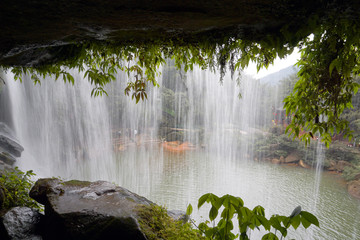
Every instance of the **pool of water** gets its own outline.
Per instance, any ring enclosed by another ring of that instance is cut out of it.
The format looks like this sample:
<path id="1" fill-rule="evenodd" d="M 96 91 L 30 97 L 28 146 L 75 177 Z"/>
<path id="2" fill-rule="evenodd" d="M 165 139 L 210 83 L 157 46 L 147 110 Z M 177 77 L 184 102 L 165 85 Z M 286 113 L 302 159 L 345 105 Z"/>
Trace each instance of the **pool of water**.
<path id="1" fill-rule="evenodd" d="M 188 152 L 184 154 L 165 153 L 161 148 L 150 149 L 133 149 L 117 155 L 117 166 L 119 174 L 117 177 L 116 182 L 134 192 L 144 196 L 158 204 L 163 205 L 170 209 L 178 209 L 185 210 L 190 202 L 196 209 L 198 197 L 209 192 L 219 195 L 230 194 L 241 197 L 247 207 L 252 208 L 257 205 L 262 205 L 266 210 L 267 218 L 275 213 L 286 215 L 290 215 L 293 209 L 300 205 L 303 210 L 311 212 L 317 216 L 320 222 L 320 228 L 312 227 L 306 230 L 302 229 L 289 233 L 289 237 L 300 239 L 360 239 L 360 201 L 352 197 L 347 193 L 345 184 L 339 176 L 323 173 L 320 179 L 320 186 L 315 186 L 315 171 L 296 167 L 277 165 L 240 159 L 230 159 L 200 151 Z M 207 217 L 207 208 L 199 210 L 195 209 L 192 217 L 197 221 Z M 254 232 L 251 239 L 260 239 L 260 234 Z"/>

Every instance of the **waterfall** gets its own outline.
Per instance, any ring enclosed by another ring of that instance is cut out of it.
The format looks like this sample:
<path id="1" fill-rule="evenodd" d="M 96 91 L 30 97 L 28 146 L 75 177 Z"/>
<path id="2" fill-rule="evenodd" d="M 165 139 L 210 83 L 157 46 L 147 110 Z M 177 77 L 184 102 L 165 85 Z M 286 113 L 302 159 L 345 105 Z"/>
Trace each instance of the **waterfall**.
<path id="1" fill-rule="evenodd" d="M 197 127 L 203 129 L 203 136 L 202 143 L 207 152 L 215 155 L 219 157 L 225 157 L 228 159 L 235 159 L 240 160 L 252 158 L 253 149 L 251 148 L 259 113 L 258 105 L 259 101 L 258 88 L 258 82 L 253 79 L 246 76 L 241 76 L 235 75 L 232 80 L 229 74 L 225 75 L 223 82 L 219 83 L 220 74 L 207 71 L 202 71 L 198 68 L 193 71 L 188 73 L 186 81 L 190 105 L 188 117 L 186 121 L 186 128 L 191 130 Z M 192 135 L 188 136 L 189 141 L 198 144 L 200 140 Z M 199 114 L 198 118 L 194 117 Z M 188 131 L 190 133 L 195 131 Z"/>
<path id="2" fill-rule="evenodd" d="M 42 80 L 41 84 L 35 85 L 28 76 L 23 76 L 22 83 L 13 81 L 14 76 L 10 73 L 5 76 L 12 112 L 12 125 L 19 140 L 25 149 L 17 165 L 24 170 L 31 169 L 40 176 L 48 177 L 57 176 L 67 179 L 78 179 L 93 180 L 102 179 L 111 180 L 115 173 L 111 167 L 113 162 L 108 114 L 104 98 L 91 98 L 91 92 L 92 86 L 86 81 L 81 78 L 81 74 L 73 73 L 75 84 L 71 85 L 60 80 L 56 81 L 50 78 Z"/>
<path id="3" fill-rule="evenodd" d="M 316 166 L 315 171 L 316 169 L 315 177 L 314 190 L 315 188 L 314 199 L 314 207 L 316 210 L 316 206 L 318 202 L 319 193 L 319 189 L 321 178 L 322 170 L 324 162 L 325 155 L 324 150 L 324 145 L 321 141 L 320 138 L 317 142 L 316 153 Z"/>
<path id="4" fill-rule="evenodd" d="M 257 92 L 258 82 L 245 76 L 235 76 L 234 79 L 241 78 L 239 85 L 226 74 L 223 84 L 219 82 L 220 74 L 196 69 L 188 74 L 164 66 L 163 79 L 159 78 L 158 82 L 163 83 L 161 88 L 153 87 L 147 88 L 148 99 L 137 104 L 131 97 L 124 95 L 124 90 L 129 79 L 125 73 L 119 72 L 117 80 L 107 86 L 108 97 L 91 97 L 92 86 L 77 73 L 73 73 L 75 80 L 74 85 L 49 78 L 43 80 L 36 86 L 28 76 L 23 76 L 23 83 L 14 81 L 11 73 L 5 75 L 12 118 L 12 125 L 25 150 L 18 164 L 22 169 L 32 169 L 40 176 L 59 176 L 66 179 L 73 178 L 90 180 L 105 179 L 121 183 L 125 181 L 121 166 L 124 161 L 137 162 L 133 159 L 156 158 L 161 163 L 163 156 L 162 149 L 158 147 L 161 141 L 174 141 L 187 142 L 211 154 L 228 159 L 239 160 L 252 157 L 252 143 L 258 117 L 257 105 L 259 97 Z M 112 149 L 115 149 L 115 158 Z"/>

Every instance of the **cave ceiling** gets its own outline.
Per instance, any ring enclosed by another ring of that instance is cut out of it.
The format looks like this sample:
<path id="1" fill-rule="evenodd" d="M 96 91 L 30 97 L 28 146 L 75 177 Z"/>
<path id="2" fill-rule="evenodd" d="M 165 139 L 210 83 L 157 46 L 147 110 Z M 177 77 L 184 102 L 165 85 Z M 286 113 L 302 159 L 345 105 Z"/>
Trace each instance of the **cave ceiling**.
<path id="1" fill-rule="evenodd" d="M 52 57 L 49 51 L 73 44 L 80 44 L 86 41 L 95 41 L 114 44 L 119 43 L 145 42 L 151 39 L 180 39 L 186 42 L 195 42 L 200 38 L 211 36 L 214 40 L 230 36 L 236 38 L 256 41 L 269 35 L 276 35 L 280 34 L 285 25 L 294 34 L 307 27 L 309 17 L 318 16 L 324 20 L 332 14 L 341 14 L 345 17 L 358 17 L 359 1 L 335 1 L 263 0 L 156 0 L 151 1 L 113 0 L 49 0 L 45 1 L 37 0 L 1 0 L 0 5 L 0 65 L 29 66 L 35 59 L 43 58 L 50 61 Z"/>

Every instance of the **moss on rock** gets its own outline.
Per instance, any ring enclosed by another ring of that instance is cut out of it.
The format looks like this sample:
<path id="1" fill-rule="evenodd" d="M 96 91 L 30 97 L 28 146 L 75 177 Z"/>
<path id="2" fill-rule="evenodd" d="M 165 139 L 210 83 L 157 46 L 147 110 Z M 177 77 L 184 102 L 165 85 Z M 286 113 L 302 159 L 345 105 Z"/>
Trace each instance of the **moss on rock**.
<path id="1" fill-rule="evenodd" d="M 175 220 L 168 215 L 167 211 L 164 207 L 153 204 L 154 205 L 144 205 L 138 208 L 138 214 L 140 218 L 139 222 L 141 228 L 143 232 L 149 240 L 166 239 L 181 239 L 185 240 L 190 239 L 206 239 L 200 235 L 198 230 L 192 228 L 191 223 L 185 223 L 180 220 L 179 221 Z"/>

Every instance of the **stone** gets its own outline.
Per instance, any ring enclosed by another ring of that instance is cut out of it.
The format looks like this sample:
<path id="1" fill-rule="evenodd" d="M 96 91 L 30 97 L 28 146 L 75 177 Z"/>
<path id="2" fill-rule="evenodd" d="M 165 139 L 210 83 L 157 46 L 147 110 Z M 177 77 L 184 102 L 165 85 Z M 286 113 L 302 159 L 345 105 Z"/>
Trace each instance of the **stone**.
<path id="1" fill-rule="evenodd" d="M 299 166 L 300 166 L 307 169 L 311 168 L 311 166 L 307 164 L 301 159 L 300 161 L 299 159 Z"/>
<path id="2" fill-rule="evenodd" d="M 10 165 L 6 163 L 4 163 L 1 159 L 0 161 L 0 175 L 5 171 L 11 171 L 13 169 L 12 165 Z"/>
<path id="3" fill-rule="evenodd" d="M 279 159 L 281 163 L 283 163 L 285 159 L 284 158 L 283 156 L 280 156 L 280 159 Z"/>
<path id="4" fill-rule="evenodd" d="M 43 215 L 37 210 L 27 207 L 15 207 L 10 210 L 3 215 L 1 223 L 2 231 L 3 238 L 27 240 L 40 240 L 43 238 L 39 234 L 39 228 L 41 219 Z"/>
<path id="5" fill-rule="evenodd" d="M 296 152 L 292 152 L 291 154 L 287 156 L 284 160 L 284 163 L 297 163 L 300 159 L 300 157 L 298 153 Z"/>
<path id="6" fill-rule="evenodd" d="M 354 180 L 360 180 L 360 173 L 359 173 L 355 175 Z"/>
<path id="7" fill-rule="evenodd" d="M 63 182 L 57 179 L 39 179 L 30 192 L 30 196 L 37 201 L 45 205 L 45 214 L 48 219 L 45 228 L 48 230 L 43 234 L 49 239 L 113 239 L 117 238 L 126 239 L 146 239 L 139 227 L 137 209 L 144 205 L 154 204 L 145 198 L 131 192 L 126 189 L 104 181 L 91 182 L 73 181 Z"/>
<path id="8" fill-rule="evenodd" d="M 282 162 L 278 159 L 274 158 L 271 160 L 271 163 L 275 164 L 279 164 Z"/>
<path id="9" fill-rule="evenodd" d="M 341 172 L 343 172 L 345 167 L 351 167 L 352 165 L 351 163 L 343 160 L 339 161 L 338 161 L 336 165 L 336 171 Z"/>
<path id="10" fill-rule="evenodd" d="M 327 170 L 330 171 L 335 171 L 336 167 L 335 168 L 336 164 L 336 161 L 332 160 L 330 160 L 329 166 Z"/>
<path id="11" fill-rule="evenodd" d="M 15 135 L 11 129 L 4 123 L 0 121 L 0 160 L 10 165 L 12 165 L 15 163 L 16 159 L 15 157 L 20 157 L 22 152 L 24 149 L 18 142 L 18 140 L 13 136 Z"/>
<path id="12" fill-rule="evenodd" d="M 330 171 L 343 172 L 345 167 L 351 167 L 352 165 L 351 163 L 343 160 L 341 160 L 337 162 L 332 160 L 331 162 L 330 160 L 330 165 L 328 169 L 326 170 Z"/>
<path id="13" fill-rule="evenodd" d="M 360 178 L 359 180 L 355 180 L 348 183 L 347 187 L 349 194 L 359 199 L 360 199 Z"/>
<path id="14" fill-rule="evenodd" d="M 6 152 L 0 152 L 0 160 L 5 163 L 9 165 L 13 165 L 16 161 L 16 158 L 10 154 Z"/>
<path id="15" fill-rule="evenodd" d="M 24 149 L 21 145 L 14 140 L 9 137 L 4 135 L 0 135 L 0 150 L 7 152 L 10 154 L 11 154 L 16 157 L 20 157 L 22 152 Z"/>

